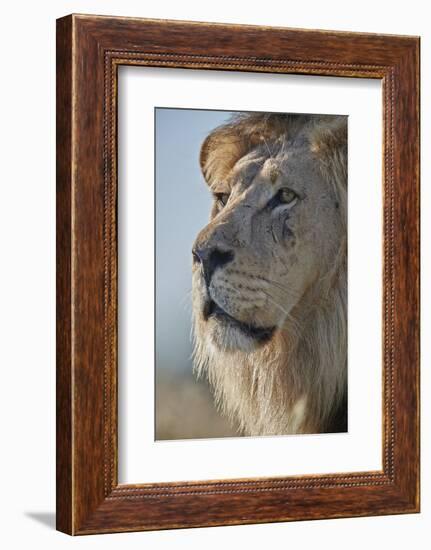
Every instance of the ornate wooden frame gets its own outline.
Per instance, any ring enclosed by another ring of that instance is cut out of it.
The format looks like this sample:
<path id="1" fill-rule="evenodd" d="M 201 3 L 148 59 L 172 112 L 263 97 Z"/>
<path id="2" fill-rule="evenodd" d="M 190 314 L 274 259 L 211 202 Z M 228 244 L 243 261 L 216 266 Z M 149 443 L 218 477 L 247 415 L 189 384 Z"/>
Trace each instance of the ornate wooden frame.
<path id="1" fill-rule="evenodd" d="M 123 18 L 71 15 L 57 20 L 57 529 L 70 534 L 79 534 L 387 514 L 419 512 L 419 38 L 414 37 Z M 320 475 L 199 482 L 119 485 L 117 478 L 117 343 L 116 164 L 116 114 L 117 67 L 123 64 L 272 73 L 286 73 L 375 78 L 383 80 L 384 152 L 383 378 L 383 471 Z"/>

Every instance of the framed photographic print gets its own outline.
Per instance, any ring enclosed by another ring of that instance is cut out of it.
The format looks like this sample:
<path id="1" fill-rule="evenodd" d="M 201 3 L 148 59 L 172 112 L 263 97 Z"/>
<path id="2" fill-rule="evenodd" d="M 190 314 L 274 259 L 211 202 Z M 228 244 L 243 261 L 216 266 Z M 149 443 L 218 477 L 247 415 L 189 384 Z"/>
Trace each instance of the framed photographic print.
<path id="1" fill-rule="evenodd" d="M 57 529 L 70 534 L 82 534 L 419 512 L 419 39 L 414 37 L 77 15 L 57 20 Z"/>

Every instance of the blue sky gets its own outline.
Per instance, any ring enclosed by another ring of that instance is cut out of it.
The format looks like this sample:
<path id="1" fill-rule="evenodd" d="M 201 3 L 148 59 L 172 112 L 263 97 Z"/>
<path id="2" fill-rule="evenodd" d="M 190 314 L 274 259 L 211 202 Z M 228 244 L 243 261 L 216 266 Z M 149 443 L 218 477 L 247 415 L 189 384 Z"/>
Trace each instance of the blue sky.
<path id="1" fill-rule="evenodd" d="M 199 164 L 199 153 L 201 144 L 210 131 L 230 118 L 233 112 L 202 110 L 156 108 L 155 113 L 156 140 L 156 371 L 191 370 L 191 303 L 190 299 L 191 283 L 191 248 L 197 234 L 208 222 L 211 204 L 211 196 L 201 174 Z"/>

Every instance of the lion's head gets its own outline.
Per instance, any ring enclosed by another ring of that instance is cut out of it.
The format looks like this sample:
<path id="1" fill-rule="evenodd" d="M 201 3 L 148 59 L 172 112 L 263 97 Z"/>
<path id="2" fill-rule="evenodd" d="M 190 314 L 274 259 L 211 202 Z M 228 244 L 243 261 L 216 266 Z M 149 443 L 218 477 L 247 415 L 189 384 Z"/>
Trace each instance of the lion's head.
<path id="1" fill-rule="evenodd" d="M 286 433 L 310 431 L 326 431 L 345 395 L 346 367 L 346 263 L 347 123 L 345 117 L 296 115 L 243 114 L 213 131 L 203 143 L 200 157 L 202 172 L 214 198 L 210 222 L 198 235 L 193 247 L 193 303 L 196 363 L 198 372 L 206 372 L 215 390 L 218 402 L 226 412 L 237 419 L 245 433 Z"/>

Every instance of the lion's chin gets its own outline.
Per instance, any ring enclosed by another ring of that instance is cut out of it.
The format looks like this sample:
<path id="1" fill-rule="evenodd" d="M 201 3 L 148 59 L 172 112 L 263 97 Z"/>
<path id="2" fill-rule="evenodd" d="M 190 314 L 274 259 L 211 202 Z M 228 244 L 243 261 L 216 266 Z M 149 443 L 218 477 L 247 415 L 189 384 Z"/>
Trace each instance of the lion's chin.
<path id="1" fill-rule="evenodd" d="M 215 321 L 209 321 L 212 326 L 208 333 L 211 342 L 215 348 L 221 351 L 228 352 L 242 351 L 248 353 L 254 351 L 259 345 L 255 340 L 249 337 L 236 328 L 221 325 Z"/>
<path id="2" fill-rule="evenodd" d="M 255 350 L 268 342 L 272 337 L 275 331 L 275 327 L 260 327 L 240 321 L 234 318 L 221 308 L 215 302 L 211 301 L 206 308 L 206 321 L 208 324 L 208 332 L 214 346 L 223 351 L 241 351 L 250 352 Z"/>

